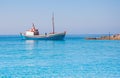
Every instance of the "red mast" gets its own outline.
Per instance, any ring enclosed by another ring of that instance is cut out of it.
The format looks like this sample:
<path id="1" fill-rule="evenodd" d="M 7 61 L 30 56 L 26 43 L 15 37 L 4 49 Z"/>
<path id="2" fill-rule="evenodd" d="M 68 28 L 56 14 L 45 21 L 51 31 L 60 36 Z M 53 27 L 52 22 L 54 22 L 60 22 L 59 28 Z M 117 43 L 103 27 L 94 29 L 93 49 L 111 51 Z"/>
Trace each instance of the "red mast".
<path id="1" fill-rule="evenodd" d="M 32 30 L 34 33 L 35 29 L 36 31 L 34 23 L 32 23 Z"/>

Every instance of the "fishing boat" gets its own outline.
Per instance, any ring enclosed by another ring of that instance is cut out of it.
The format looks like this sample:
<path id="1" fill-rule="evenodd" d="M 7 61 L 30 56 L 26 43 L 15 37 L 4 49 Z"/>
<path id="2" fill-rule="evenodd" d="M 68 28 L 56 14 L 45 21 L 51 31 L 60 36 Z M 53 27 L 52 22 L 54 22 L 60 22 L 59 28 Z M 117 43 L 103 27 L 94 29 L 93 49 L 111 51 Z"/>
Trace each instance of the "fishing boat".
<path id="1" fill-rule="evenodd" d="M 65 31 L 60 33 L 56 33 L 55 31 L 54 24 L 54 13 L 52 16 L 52 23 L 53 31 L 51 33 L 39 34 L 39 33 L 38 29 L 36 29 L 34 24 L 33 23 L 32 28 L 28 30 L 24 33 L 20 33 L 20 34 L 23 39 L 27 39 L 38 40 L 63 40 L 66 34 L 66 32 Z"/>

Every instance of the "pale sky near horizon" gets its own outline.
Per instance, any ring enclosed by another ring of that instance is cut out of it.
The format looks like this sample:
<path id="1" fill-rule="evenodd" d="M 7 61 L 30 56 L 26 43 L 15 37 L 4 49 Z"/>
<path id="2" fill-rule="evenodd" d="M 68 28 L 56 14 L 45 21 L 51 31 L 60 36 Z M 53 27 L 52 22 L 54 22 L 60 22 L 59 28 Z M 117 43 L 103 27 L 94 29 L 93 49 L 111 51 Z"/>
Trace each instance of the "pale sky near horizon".
<path id="1" fill-rule="evenodd" d="M 23 32 L 28 29 L 31 28 L 33 22 L 35 24 L 36 28 L 38 28 L 41 34 L 46 32 L 48 33 L 52 31 L 52 14 L 54 11 L 55 25 L 55 31 L 58 32 L 67 31 L 68 34 L 105 34 L 110 32 L 113 33 L 120 33 L 120 0 L 0 0 L 0 35 L 9 34 L 18 34 L 21 32 Z"/>

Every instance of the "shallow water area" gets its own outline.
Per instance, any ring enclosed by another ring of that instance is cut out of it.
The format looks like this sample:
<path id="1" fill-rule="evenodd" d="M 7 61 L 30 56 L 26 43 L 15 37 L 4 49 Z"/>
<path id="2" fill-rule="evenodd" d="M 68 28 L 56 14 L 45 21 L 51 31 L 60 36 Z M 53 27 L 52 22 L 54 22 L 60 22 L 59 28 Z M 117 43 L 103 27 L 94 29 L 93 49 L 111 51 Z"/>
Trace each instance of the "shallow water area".
<path id="1" fill-rule="evenodd" d="M 0 36 L 0 77 L 11 78 L 22 78 L 20 77 L 27 78 L 119 78 L 120 76 L 120 41 L 118 40 L 86 40 L 82 37 L 88 36 L 86 35 L 70 35 L 66 36 L 65 40 L 60 40 L 55 41 L 49 40 L 22 40 L 20 36 L 12 35 L 9 35 L 5 36 Z"/>

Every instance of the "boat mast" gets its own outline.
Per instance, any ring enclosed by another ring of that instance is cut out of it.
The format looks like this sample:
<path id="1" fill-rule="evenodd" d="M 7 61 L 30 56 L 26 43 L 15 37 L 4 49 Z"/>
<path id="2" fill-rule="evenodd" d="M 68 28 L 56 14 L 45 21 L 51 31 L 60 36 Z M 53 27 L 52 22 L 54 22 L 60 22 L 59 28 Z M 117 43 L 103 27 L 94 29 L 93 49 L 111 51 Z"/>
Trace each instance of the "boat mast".
<path id="1" fill-rule="evenodd" d="M 53 31 L 53 35 L 55 33 L 54 24 L 54 12 L 52 15 L 52 21 Z"/>

